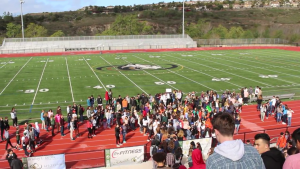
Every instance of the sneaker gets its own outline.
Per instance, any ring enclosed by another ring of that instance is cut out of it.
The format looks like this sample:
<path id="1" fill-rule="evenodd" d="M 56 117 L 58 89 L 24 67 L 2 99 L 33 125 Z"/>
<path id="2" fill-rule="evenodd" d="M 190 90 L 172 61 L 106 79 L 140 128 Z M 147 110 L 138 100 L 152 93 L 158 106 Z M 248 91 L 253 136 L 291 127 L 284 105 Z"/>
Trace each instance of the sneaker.
<path id="1" fill-rule="evenodd" d="M 148 139 L 147 141 L 149 142 L 151 140 Z"/>
<path id="2" fill-rule="evenodd" d="M 147 136 L 145 133 L 144 136 Z"/>
<path id="3" fill-rule="evenodd" d="M 126 143 L 126 141 L 123 141 L 123 143 Z"/>
<path id="4" fill-rule="evenodd" d="M 124 145 L 122 144 L 121 142 L 120 146 Z"/>
<path id="5" fill-rule="evenodd" d="M 284 122 L 282 122 L 282 124 L 287 124 Z"/>
<path id="6" fill-rule="evenodd" d="M 39 145 L 35 145 L 35 148 L 39 147 L 37 146 Z"/>
<path id="7" fill-rule="evenodd" d="M 115 145 L 118 147 L 120 147 L 120 145 Z"/>

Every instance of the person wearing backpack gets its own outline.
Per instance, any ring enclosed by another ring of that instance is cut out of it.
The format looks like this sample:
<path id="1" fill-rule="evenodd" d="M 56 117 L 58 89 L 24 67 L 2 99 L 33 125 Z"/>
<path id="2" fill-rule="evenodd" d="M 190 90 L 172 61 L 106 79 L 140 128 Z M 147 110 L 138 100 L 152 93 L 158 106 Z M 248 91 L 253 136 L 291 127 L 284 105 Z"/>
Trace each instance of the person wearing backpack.
<path id="1" fill-rule="evenodd" d="M 154 154 L 155 155 L 156 154 L 158 150 L 157 143 L 155 140 L 152 140 L 150 150 L 150 156 L 152 159 Z M 153 168 L 155 169 L 156 168 L 156 164 L 154 160 L 153 161 Z"/>
<path id="2" fill-rule="evenodd" d="M 31 126 L 29 129 L 29 144 L 30 148 L 34 154 L 35 151 L 35 135 L 36 137 L 35 129 Z"/>
<path id="3" fill-rule="evenodd" d="M 23 135 L 22 140 L 21 138 L 22 143 L 21 143 L 26 157 L 30 157 L 31 155 L 32 154 L 27 151 L 27 147 L 29 143 L 29 139 L 27 135 L 27 132 L 24 132 Z"/>

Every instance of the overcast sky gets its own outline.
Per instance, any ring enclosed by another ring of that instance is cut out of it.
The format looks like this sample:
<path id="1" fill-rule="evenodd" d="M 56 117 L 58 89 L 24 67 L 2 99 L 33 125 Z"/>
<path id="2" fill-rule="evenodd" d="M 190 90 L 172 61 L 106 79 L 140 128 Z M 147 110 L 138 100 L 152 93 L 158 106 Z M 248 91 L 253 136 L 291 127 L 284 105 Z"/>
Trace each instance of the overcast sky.
<path id="1" fill-rule="evenodd" d="M 23 12 L 24 14 L 29 13 L 50 12 L 56 12 L 65 11 L 76 10 L 85 6 L 94 5 L 100 6 L 121 5 L 126 5 L 155 3 L 162 2 L 163 0 L 25 0 L 25 2 L 23 5 Z M 19 15 L 20 13 L 20 0 L 0 0 L 0 15 L 1 15 L 5 12 L 10 12 L 14 14 L 15 15 Z M 166 2 L 172 2 L 173 0 L 165 0 L 163 1 Z M 175 0 L 173 1 L 181 1 L 179 0 Z"/>

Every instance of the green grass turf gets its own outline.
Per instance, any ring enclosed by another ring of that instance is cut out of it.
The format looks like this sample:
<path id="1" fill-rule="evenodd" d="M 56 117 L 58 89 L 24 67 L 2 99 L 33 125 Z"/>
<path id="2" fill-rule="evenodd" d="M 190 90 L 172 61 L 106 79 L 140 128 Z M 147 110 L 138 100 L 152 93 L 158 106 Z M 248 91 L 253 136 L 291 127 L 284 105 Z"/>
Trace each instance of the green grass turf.
<path id="1" fill-rule="evenodd" d="M 28 119 L 39 118 L 42 109 L 48 110 L 51 109 L 55 110 L 58 105 L 62 106 L 63 113 L 66 113 L 66 106 L 72 104 L 73 100 L 78 104 L 86 105 L 86 98 L 92 94 L 96 97 L 99 93 L 104 98 L 105 89 L 109 89 L 109 85 L 116 86 L 112 89 L 115 98 L 120 94 L 123 96 L 128 95 L 132 96 L 143 92 L 154 95 L 159 92 L 164 92 L 166 88 L 179 89 L 185 93 L 193 91 L 199 92 L 211 89 L 218 91 L 220 93 L 227 89 L 231 91 L 239 91 L 241 87 L 257 86 L 261 86 L 263 91 L 263 95 L 273 95 L 293 93 L 299 96 L 300 83 L 299 66 L 300 52 L 268 49 L 269 50 L 235 50 L 213 51 L 144 53 L 109 54 L 39 57 L 1 58 L 0 72 L 1 76 L 0 88 L 2 92 L 0 96 L 0 116 L 6 116 L 10 117 L 9 113 L 12 107 L 16 107 L 19 119 Z M 118 70 L 118 66 L 129 64 L 129 63 L 142 64 L 161 66 L 163 69 L 155 70 Z M 213 78 L 230 78 L 230 81 L 212 81 Z M 260 75 L 277 75 L 277 78 L 261 78 Z M 35 91 L 49 88 L 48 92 Z M 33 93 L 23 93 L 27 90 L 33 90 Z M 99 89 L 93 88 L 98 85 L 103 88 Z M 162 82 L 165 84 L 159 85 L 154 82 Z M 176 68 L 168 69 L 173 65 L 177 66 Z M 105 67 L 98 71 L 99 67 Z M 70 75 L 70 80 L 68 77 L 68 71 Z M 71 92 L 72 87 L 73 97 Z"/>

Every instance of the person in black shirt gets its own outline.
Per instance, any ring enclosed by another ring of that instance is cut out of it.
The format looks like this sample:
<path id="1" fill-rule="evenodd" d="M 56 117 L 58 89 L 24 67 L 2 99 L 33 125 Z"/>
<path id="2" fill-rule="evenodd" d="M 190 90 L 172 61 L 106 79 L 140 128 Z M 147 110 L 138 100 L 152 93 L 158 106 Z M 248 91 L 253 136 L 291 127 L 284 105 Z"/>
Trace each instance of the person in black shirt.
<path id="1" fill-rule="evenodd" d="M 11 167 L 13 169 L 22 169 L 23 168 L 23 164 L 21 160 L 17 158 L 17 155 L 14 155 L 12 160 Z"/>
<path id="2" fill-rule="evenodd" d="M 80 103 L 79 105 L 79 109 L 80 121 L 83 122 L 83 117 L 84 109 L 81 105 Z"/>
<path id="3" fill-rule="evenodd" d="M 6 160 L 8 160 L 9 165 L 11 168 L 11 163 L 13 159 L 14 155 L 15 157 L 16 155 L 13 151 L 12 149 L 8 149 L 7 151 Z"/>
<path id="4" fill-rule="evenodd" d="M 115 128 L 115 132 L 116 142 L 117 147 L 121 147 L 119 146 L 123 144 L 120 142 L 120 127 L 118 123 Z"/>
<path id="5" fill-rule="evenodd" d="M 98 106 L 101 106 L 102 108 L 102 99 L 100 95 L 98 95 L 97 102 Z"/>
<path id="6" fill-rule="evenodd" d="M 94 104 L 95 100 L 92 94 L 90 98 L 91 107 L 94 107 Z"/>
<path id="7" fill-rule="evenodd" d="M 2 117 L 0 117 L 0 124 L 1 136 L 1 140 L 4 141 L 3 137 L 5 126 L 4 127 L 4 122 Z"/>
<path id="8" fill-rule="evenodd" d="M 75 102 L 72 107 L 73 111 L 74 109 L 77 116 L 78 113 L 78 107 Z"/>

